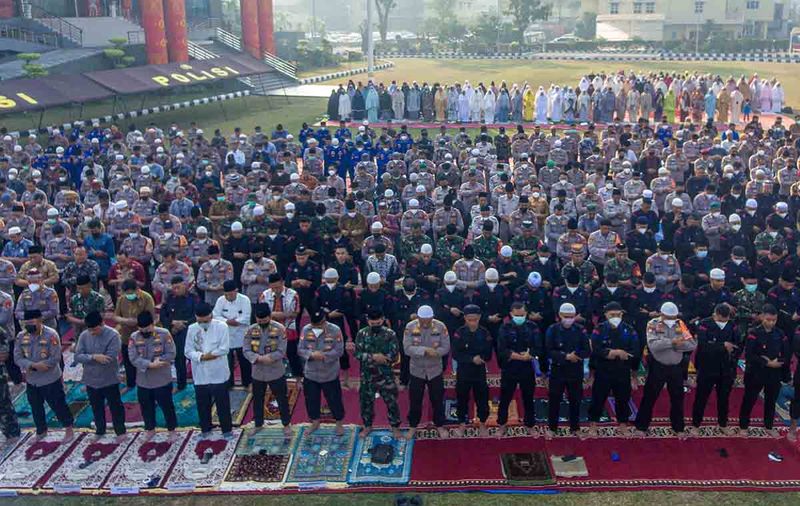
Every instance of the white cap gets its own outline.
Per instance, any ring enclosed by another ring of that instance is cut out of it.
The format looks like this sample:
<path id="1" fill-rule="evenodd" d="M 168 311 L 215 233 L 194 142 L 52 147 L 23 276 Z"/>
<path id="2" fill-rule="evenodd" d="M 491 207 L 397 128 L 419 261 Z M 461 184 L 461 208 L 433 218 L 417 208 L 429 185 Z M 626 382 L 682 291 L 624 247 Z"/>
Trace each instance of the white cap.
<path id="1" fill-rule="evenodd" d="M 264 215 L 265 211 L 264 207 L 261 205 L 256 205 L 253 209 L 253 215 L 256 216 L 260 216 Z"/>
<path id="2" fill-rule="evenodd" d="M 480 151 L 476 148 L 474 148 L 473 150 L 472 148 L 471 155 L 474 156 L 478 156 L 480 155 Z"/>
<path id="3" fill-rule="evenodd" d="M 424 305 L 419 307 L 417 314 L 418 318 L 423 319 L 428 319 L 433 318 L 434 314 L 433 309 L 428 305 Z"/>
<path id="4" fill-rule="evenodd" d="M 338 146 L 339 144 L 339 142 L 338 138 L 333 138 L 331 142 L 333 146 Z"/>
<path id="5" fill-rule="evenodd" d="M 421 246 L 420 250 L 421 254 L 432 254 L 433 250 L 431 245 L 426 243 Z"/>
<path id="6" fill-rule="evenodd" d="M 554 147 L 559 148 L 561 147 L 562 143 L 560 140 L 556 140 L 554 144 Z"/>
<path id="7" fill-rule="evenodd" d="M 736 223 L 741 223 L 741 219 L 739 215 L 735 213 L 734 213 L 730 215 L 728 219 L 729 223 L 733 224 Z"/>
<path id="8" fill-rule="evenodd" d="M 203 226 L 199 226 L 198 228 L 197 226 L 196 233 L 198 235 L 207 235 L 208 233 L 207 228 Z"/>
<path id="9" fill-rule="evenodd" d="M 443 277 L 445 283 L 453 283 L 457 281 L 457 276 L 455 272 L 453 271 L 447 271 L 444 276 L 444 279 Z"/>
<path id="10" fill-rule="evenodd" d="M 231 230 L 234 231 L 241 231 L 243 230 L 243 226 L 241 222 L 235 221 L 231 226 Z"/>
<path id="11" fill-rule="evenodd" d="M 485 276 L 484 276 L 486 281 L 492 280 L 496 280 L 495 281 L 499 279 L 499 272 L 494 268 L 490 268 L 485 271 Z"/>
<path id="12" fill-rule="evenodd" d="M 140 188 L 139 193 L 142 194 L 147 194 L 151 193 L 151 189 L 148 187 L 144 186 Z"/>
<path id="13" fill-rule="evenodd" d="M 256 161 L 251 163 L 251 168 L 254 169 L 259 169 L 261 166 L 260 162 L 259 162 Z"/>
<path id="14" fill-rule="evenodd" d="M 21 229 L 22 228 L 14 226 L 16 227 L 11 227 L 8 232 L 10 236 L 11 235 L 17 235 L 21 234 Z"/>
<path id="15" fill-rule="evenodd" d="M 359 132 L 363 132 L 365 131 L 365 127 L 363 126 L 359 126 L 358 130 Z"/>
<path id="16" fill-rule="evenodd" d="M 746 202 L 746 208 L 753 209 L 757 209 L 758 205 L 757 201 L 754 199 L 748 199 Z"/>
<path id="17" fill-rule="evenodd" d="M 424 185 L 417 185 L 415 191 L 418 193 L 425 193 L 426 191 L 426 189 Z"/>
<path id="18" fill-rule="evenodd" d="M 512 248 L 508 245 L 504 245 L 501 249 L 500 252 L 501 256 L 506 257 L 506 258 L 511 257 L 513 252 Z"/>
<path id="19" fill-rule="evenodd" d="M 54 217 L 59 215 L 59 211 L 55 208 L 49 208 L 46 213 L 48 217 Z"/>
<path id="20" fill-rule="evenodd" d="M 528 274 L 527 282 L 534 287 L 538 287 L 541 285 L 542 279 L 541 274 L 535 271 Z"/>
<path id="21" fill-rule="evenodd" d="M 159 147 L 156 149 L 156 153 L 160 154 L 164 153 L 164 149 L 163 147 Z"/>
<path id="22" fill-rule="evenodd" d="M 123 200 L 121 200 L 115 203 L 115 208 L 118 210 L 128 209 L 128 205 L 127 201 Z"/>
<path id="23" fill-rule="evenodd" d="M 12 136 L 8 135 L 5 135 L 2 141 L 9 142 L 13 140 Z"/>
<path id="24" fill-rule="evenodd" d="M 376 284 L 380 283 L 381 280 L 380 275 L 376 272 L 372 272 L 367 275 L 367 276 L 366 280 L 368 284 Z"/>
<path id="25" fill-rule="evenodd" d="M 409 200 L 409 207 L 412 208 L 418 208 L 419 206 L 419 201 L 416 199 L 413 198 Z"/>
<path id="26" fill-rule="evenodd" d="M 725 273 L 722 269 L 718 268 L 715 268 L 711 270 L 709 275 L 710 279 L 719 280 L 724 280 L 725 278 Z"/>
<path id="27" fill-rule="evenodd" d="M 338 279 L 339 276 L 337 271 L 333 268 L 329 268 L 324 272 L 323 277 L 325 279 Z"/>
<path id="28" fill-rule="evenodd" d="M 290 181 L 294 182 L 299 181 L 300 177 L 301 176 L 297 173 L 292 173 L 290 177 Z"/>
<path id="29" fill-rule="evenodd" d="M 665 167 L 660 167 L 658 170 L 658 175 L 661 176 L 665 176 L 669 174 L 669 170 Z"/>
<path id="30" fill-rule="evenodd" d="M 63 154 L 64 152 L 64 148 L 60 146 L 56 148 L 56 153 L 59 154 Z"/>
<path id="31" fill-rule="evenodd" d="M 387 198 L 393 198 L 394 196 L 394 191 L 391 189 L 386 189 L 384 193 L 384 197 Z"/>
<path id="32" fill-rule="evenodd" d="M 409 177 L 410 182 L 414 183 L 418 181 L 419 177 L 420 176 L 416 173 L 412 173 Z"/>
<path id="33" fill-rule="evenodd" d="M 381 222 L 377 221 L 373 223 L 372 222 L 371 229 L 372 231 L 376 231 L 383 230 L 384 227 L 383 226 Z"/>
<path id="34" fill-rule="evenodd" d="M 293 211 L 295 210 L 295 206 L 294 203 L 288 202 L 290 203 L 285 204 L 284 209 L 287 211 Z"/>
<path id="35" fill-rule="evenodd" d="M 287 140 L 293 140 L 294 138 L 292 134 L 288 134 L 286 137 Z"/>
<path id="36" fill-rule="evenodd" d="M 142 174 L 149 174 L 150 172 L 150 167 L 146 165 L 143 165 L 140 170 Z"/>
<path id="37" fill-rule="evenodd" d="M 245 140 L 247 139 L 247 135 L 245 134 L 240 134 L 239 139 L 241 140 Z"/>
<path id="38" fill-rule="evenodd" d="M 776 205 L 776 210 L 784 212 L 788 211 L 788 206 L 786 202 L 778 202 Z"/>
<path id="39" fill-rule="evenodd" d="M 642 196 L 644 198 L 653 198 L 653 192 L 650 190 L 648 189 L 643 191 Z"/>
<path id="40" fill-rule="evenodd" d="M 570 303 L 564 303 L 560 306 L 559 310 L 559 314 L 569 315 L 572 314 L 576 314 L 576 309 L 574 305 Z"/>
<path id="41" fill-rule="evenodd" d="M 674 316 L 678 316 L 679 312 L 678 307 L 672 302 L 665 302 L 661 307 L 660 311 L 663 315 L 672 317 Z"/>
<path id="42" fill-rule="evenodd" d="M 21 145 L 18 144 L 14 146 L 14 152 L 21 152 L 23 149 Z"/>
<path id="43" fill-rule="evenodd" d="M 185 158 L 185 155 L 183 153 L 180 153 L 176 154 L 176 159 L 180 159 L 181 160 Z"/>
<path id="44" fill-rule="evenodd" d="M 197 135 L 201 135 L 205 133 L 204 132 L 202 129 L 197 129 L 196 132 Z"/>
<path id="45" fill-rule="evenodd" d="M 683 207 L 684 204 L 682 199 L 678 198 L 674 198 L 671 203 L 672 206 L 677 207 Z"/>
<path id="46" fill-rule="evenodd" d="M 10 174 L 18 174 L 18 170 L 15 168 L 10 168 L 8 172 Z"/>

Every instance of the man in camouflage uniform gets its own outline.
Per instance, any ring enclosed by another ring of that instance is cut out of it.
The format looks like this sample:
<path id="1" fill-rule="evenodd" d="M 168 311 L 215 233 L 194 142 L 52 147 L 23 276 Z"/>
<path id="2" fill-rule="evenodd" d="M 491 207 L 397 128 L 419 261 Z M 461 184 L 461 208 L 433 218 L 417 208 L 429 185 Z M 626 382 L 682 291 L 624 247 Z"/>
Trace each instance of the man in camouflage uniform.
<path id="1" fill-rule="evenodd" d="M 69 313 L 67 313 L 66 318 L 73 326 L 75 330 L 75 335 L 79 335 L 85 328 L 84 319 L 89 313 L 95 312 L 103 314 L 108 310 L 105 298 L 98 292 L 92 289 L 92 281 L 90 277 L 86 275 L 79 275 L 76 280 L 76 286 L 77 290 L 72 295 L 69 302 Z"/>
<path id="2" fill-rule="evenodd" d="M 752 272 L 743 277 L 744 288 L 734 293 L 732 303 L 736 310 L 736 324 L 741 333 L 741 337 L 745 337 L 749 331 L 750 327 L 758 325 L 761 312 L 767 300 L 766 296 L 763 292 L 758 290 L 758 278 Z"/>
<path id="3" fill-rule="evenodd" d="M 641 276 L 641 272 L 638 263 L 628 257 L 628 252 L 627 247 L 623 242 L 616 245 L 614 257 L 609 259 L 604 269 L 604 275 L 615 274 L 619 280 L 619 284 L 627 288 L 632 289 L 638 286 Z"/>
<path id="4" fill-rule="evenodd" d="M 13 446 L 19 438 L 21 433 L 15 409 L 14 409 L 8 385 L 9 375 L 8 377 L 6 365 L 11 355 L 10 345 L 11 341 L 11 336 L 6 332 L 5 328 L 0 328 L 0 429 L 6 439 L 5 444 Z"/>
<path id="5" fill-rule="evenodd" d="M 498 251 L 502 246 L 502 241 L 494 235 L 494 225 L 488 221 L 483 223 L 481 235 L 473 240 L 473 248 L 475 253 L 475 257 L 486 265 L 492 264 L 497 258 Z"/>
<path id="6" fill-rule="evenodd" d="M 587 260 L 582 246 L 578 244 L 572 244 L 571 251 L 570 260 L 563 265 L 561 272 L 562 278 L 566 278 L 567 273 L 573 269 L 580 273 L 580 283 L 589 293 L 592 289 L 592 285 L 599 281 L 599 276 L 596 268 L 594 264 Z"/>
<path id="7" fill-rule="evenodd" d="M 413 223 L 411 226 L 411 233 L 403 238 L 401 245 L 401 260 L 408 264 L 418 260 L 421 246 L 424 244 L 432 244 L 430 237 L 422 232 L 422 226 L 418 223 Z"/>
<path id="8" fill-rule="evenodd" d="M 465 241 L 463 237 L 457 235 L 457 225 L 450 224 L 445 227 L 445 234 L 439 238 L 436 244 L 436 257 L 443 266 L 449 267 L 462 257 Z"/>
<path id="9" fill-rule="evenodd" d="M 539 238 L 534 235 L 534 225 L 535 221 L 531 220 L 526 220 L 522 222 L 521 231 L 519 234 L 514 234 L 510 244 L 515 254 L 525 266 L 530 266 L 532 262 L 536 259 L 536 252 L 541 242 Z"/>
<path id="10" fill-rule="evenodd" d="M 240 276 L 240 280 L 243 292 L 248 296 L 252 304 L 256 304 L 261 293 L 268 289 L 268 279 L 270 275 L 277 272 L 277 267 L 274 261 L 269 258 L 264 257 L 263 247 L 258 244 L 251 244 L 250 257 L 245 263 Z"/>
<path id="11" fill-rule="evenodd" d="M 361 374 L 359 396 L 360 410 L 364 426 L 359 436 L 365 437 L 371 432 L 374 415 L 374 407 L 376 395 L 381 395 L 387 407 L 389 423 L 392 428 L 395 438 L 400 439 L 403 435 L 399 428 L 401 422 L 398 401 L 398 388 L 392 371 L 392 367 L 399 357 L 399 343 L 394 331 L 384 325 L 384 316 L 382 312 L 377 310 L 371 310 L 367 315 L 367 327 L 361 329 L 357 334 L 355 340 L 355 357 L 360 363 Z"/>

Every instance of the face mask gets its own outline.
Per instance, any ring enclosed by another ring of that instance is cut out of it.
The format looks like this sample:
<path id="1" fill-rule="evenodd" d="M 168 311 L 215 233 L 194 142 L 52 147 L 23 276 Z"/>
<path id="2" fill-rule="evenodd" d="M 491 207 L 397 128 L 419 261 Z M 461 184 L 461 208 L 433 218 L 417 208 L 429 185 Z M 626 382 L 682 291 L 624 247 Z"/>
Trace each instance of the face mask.
<path id="1" fill-rule="evenodd" d="M 644 292 L 650 294 L 650 293 L 654 293 L 656 289 L 656 287 L 645 287 L 647 286 L 643 287 Z"/>
<path id="2" fill-rule="evenodd" d="M 747 212 L 750 216 L 754 216 L 755 214 L 755 210 L 747 210 Z"/>
<path id="3" fill-rule="evenodd" d="M 777 237 L 778 233 L 777 231 L 770 231 L 769 234 L 773 239 Z"/>
<path id="4" fill-rule="evenodd" d="M 139 333 L 142 337 L 147 338 L 151 337 L 152 333 L 152 331 L 146 330 L 140 330 Z"/>
<path id="5" fill-rule="evenodd" d="M 271 240 L 275 240 L 275 239 L 277 236 L 277 234 L 269 234 L 268 236 Z"/>
<path id="6" fill-rule="evenodd" d="M 40 287 L 40 285 L 35 283 L 30 283 L 29 286 L 30 291 L 33 292 L 37 292 Z"/>
<path id="7" fill-rule="evenodd" d="M 325 283 L 326 286 L 331 290 L 333 290 L 336 286 L 338 284 L 334 283 Z"/>
<path id="8" fill-rule="evenodd" d="M 744 288 L 748 291 L 746 292 L 753 293 L 757 291 L 758 285 L 756 284 L 748 284 L 744 286 L 746 287 Z"/>
<path id="9" fill-rule="evenodd" d="M 575 287 L 567 286 L 567 288 L 571 294 L 574 294 L 575 292 L 578 288 L 577 286 Z"/>
<path id="10" fill-rule="evenodd" d="M 353 218 L 356 216 L 356 212 L 349 212 L 347 213 L 348 217 Z"/>
<path id="11" fill-rule="evenodd" d="M 731 225 L 731 227 L 734 232 L 738 232 L 741 228 L 741 225 L 739 224 L 734 224 L 736 225 Z"/>
<path id="12" fill-rule="evenodd" d="M 619 326 L 622 320 L 620 317 L 615 317 L 607 319 L 609 320 L 607 321 L 615 328 Z"/>
<path id="13" fill-rule="evenodd" d="M 562 318 L 561 321 L 564 327 L 568 327 L 567 328 L 572 326 L 575 320 L 575 318 L 571 317 L 567 318 Z"/>
<path id="14" fill-rule="evenodd" d="M 444 285 L 445 288 L 448 292 L 453 293 L 456 287 L 456 285 L 454 284 L 447 284 L 449 285 Z M 487 285 L 488 287 L 488 282 Z"/>
<path id="15" fill-rule="evenodd" d="M 292 212 L 288 212 L 287 211 L 286 216 L 288 219 L 292 219 L 294 217 L 294 213 Z"/>
<path id="16" fill-rule="evenodd" d="M 607 287 L 608 290 L 612 295 L 617 291 L 618 287 Z"/>
<path id="17" fill-rule="evenodd" d="M 677 322 L 677 320 L 663 320 L 663 321 L 667 326 L 671 328 L 675 326 Z"/>
<path id="18" fill-rule="evenodd" d="M 707 250 L 703 250 L 701 251 L 697 251 L 696 256 L 697 254 L 697 257 L 702 259 L 707 257 L 708 252 Z"/>
<path id="19" fill-rule="evenodd" d="M 383 327 L 382 325 L 376 325 L 374 326 L 370 326 L 371 331 L 374 333 L 378 333 Z"/>
<path id="20" fill-rule="evenodd" d="M 135 301 L 137 298 L 137 294 L 133 293 L 134 294 L 125 294 L 126 299 L 130 301 Z"/>
<path id="21" fill-rule="evenodd" d="M 723 322 L 717 321 L 715 322 L 720 329 L 724 329 L 726 327 L 727 323 L 728 322 Z"/>
<path id="22" fill-rule="evenodd" d="M 281 196 L 279 195 L 273 195 L 272 197 L 273 201 L 279 201 L 281 198 Z"/>
<path id="23" fill-rule="evenodd" d="M 641 228 L 637 228 L 637 231 L 641 234 L 645 234 L 647 232 L 647 228 L 645 227 Z"/>
<path id="24" fill-rule="evenodd" d="M 670 255 L 665 253 L 661 254 L 659 254 L 659 257 L 664 260 L 666 260 L 668 259 Z"/>
<path id="25" fill-rule="evenodd" d="M 468 266 L 471 267 L 474 263 L 474 259 L 466 259 L 465 261 Z"/>
<path id="26" fill-rule="evenodd" d="M 737 266 L 742 264 L 744 261 L 744 259 L 733 259 L 733 261 Z"/>
<path id="27" fill-rule="evenodd" d="M 32 334 L 36 332 L 37 328 L 38 327 L 34 324 L 26 324 L 25 326 L 25 330 L 30 334 Z"/>
<path id="28" fill-rule="evenodd" d="M 538 257 L 539 260 L 542 265 L 546 264 L 548 262 L 549 258 L 550 257 Z"/>
<path id="29" fill-rule="evenodd" d="M 526 322 L 526 317 L 524 316 L 512 316 L 512 320 L 514 324 L 518 325 L 522 325 Z"/>
<path id="30" fill-rule="evenodd" d="M 489 289 L 492 290 L 499 284 L 496 282 L 487 282 L 486 284 Z"/>
<path id="31" fill-rule="evenodd" d="M 322 334 L 323 330 L 324 329 L 318 328 L 312 328 L 312 331 L 315 336 L 318 337 Z"/>
<path id="32" fill-rule="evenodd" d="M 736 199 L 737 199 L 742 195 L 740 194 L 733 194 L 732 192 L 731 196 Z"/>
<path id="33" fill-rule="evenodd" d="M 206 331 L 209 329 L 210 323 L 211 322 L 198 322 L 198 326 L 204 331 Z"/>
<path id="34" fill-rule="evenodd" d="M 211 177 L 213 176 L 213 172 L 207 171 L 206 170 L 205 174 L 207 177 Z"/>
<path id="35" fill-rule="evenodd" d="M 210 259 L 209 262 L 212 267 L 214 267 L 219 264 L 219 259 Z"/>

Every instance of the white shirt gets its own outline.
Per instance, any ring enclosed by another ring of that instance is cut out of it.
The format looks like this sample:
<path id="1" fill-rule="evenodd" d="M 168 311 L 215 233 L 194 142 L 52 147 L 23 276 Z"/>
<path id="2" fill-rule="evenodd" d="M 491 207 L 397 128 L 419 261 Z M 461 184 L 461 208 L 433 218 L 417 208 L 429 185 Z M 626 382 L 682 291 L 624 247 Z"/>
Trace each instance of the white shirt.
<path id="1" fill-rule="evenodd" d="M 224 323 L 213 319 L 209 324 L 208 330 L 203 330 L 198 323 L 191 324 L 187 331 L 185 346 L 185 356 L 191 361 L 193 381 L 195 385 L 205 385 L 225 383 L 229 379 L 230 373 L 228 365 L 227 356 L 230 347 L 229 342 L 228 326 Z M 206 353 L 211 353 L 218 358 L 206 361 L 201 361 L 201 356 Z"/>
<path id="2" fill-rule="evenodd" d="M 217 298 L 213 311 L 213 317 L 228 326 L 229 344 L 231 349 L 240 348 L 243 346 L 243 337 L 250 325 L 251 313 L 251 303 L 248 297 L 238 292 L 234 301 L 230 301 L 223 295 Z M 229 320 L 235 320 L 240 324 L 237 326 L 230 326 L 225 323 Z"/>

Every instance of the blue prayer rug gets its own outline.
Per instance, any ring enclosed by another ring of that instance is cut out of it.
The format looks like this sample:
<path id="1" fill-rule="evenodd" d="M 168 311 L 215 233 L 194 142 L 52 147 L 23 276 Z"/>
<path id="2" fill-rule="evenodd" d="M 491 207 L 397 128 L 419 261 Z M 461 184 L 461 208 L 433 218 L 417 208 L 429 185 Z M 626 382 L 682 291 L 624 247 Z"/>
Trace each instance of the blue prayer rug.
<path id="1" fill-rule="evenodd" d="M 348 469 L 356 440 L 357 426 L 344 426 L 345 431 L 342 436 L 335 435 L 335 426 L 322 426 L 311 434 L 307 434 L 308 426 L 300 428 L 297 445 L 286 481 L 291 483 L 326 482 L 347 482 Z"/>
<path id="2" fill-rule="evenodd" d="M 405 439 L 401 440 L 393 438 L 391 430 L 375 430 L 366 437 L 358 439 L 350 466 L 350 472 L 347 479 L 348 484 L 383 484 L 404 485 L 408 483 L 410 479 L 412 457 L 414 441 Z M 372 449 L 378 445 L 389 445 L 393 448 L 394 452 L 391 462 L 384 464 L 372 463 Z"/>
<path id="3" fill-rule="evenodd" d="M 794 388 L 790 385 L 782 385 L 776 403 L 776 414 L 780 420 L 784 425 L 789 426 L 791 422 L 791 411 L 790 409 L 791 403 L 794 397 Z"/>

